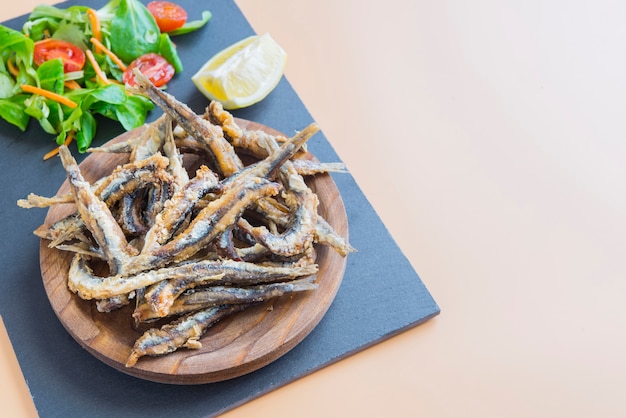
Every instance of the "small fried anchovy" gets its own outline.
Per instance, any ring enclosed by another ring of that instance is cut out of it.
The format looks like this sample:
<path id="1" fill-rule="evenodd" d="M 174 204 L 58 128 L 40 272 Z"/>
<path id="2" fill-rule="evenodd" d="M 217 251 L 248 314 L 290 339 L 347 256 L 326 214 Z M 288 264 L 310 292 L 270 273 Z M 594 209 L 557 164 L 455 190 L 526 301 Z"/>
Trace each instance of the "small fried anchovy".
<path id="1" fill-rule="evenodd" d="M 317 214 L 318 199 L 316 195 L 310 191 L 300 176 L 296 175 L 291 175 L 288 180 L 289 190 L 285 195 L 285 199 L 288 205 L 293 207 L 293 214 L 291 224 L 285 233 L 276 235 L 263 226 L 253 227 L 244 219 L 240 219 L 238 225 L 253 236 L 257 241 L 268 248 L 275 254 L 283 256 L 291 256 L 302 253 L 313 243 Z"/>
<path id="2" fill-rule="evenodd" d="M 171 305 L 168 312 L 168 316 L 180 315 L 217 305 L 228 304 L 244 304 L 264 301 L 291 293 L 307 291 L 316 289 L 318 285 L 314 283 L 315 275 L 306 278 L 297 280 L 245 287 L 217 286 L 211 286 L 206 288 L 189 290 L 180 295 Z M 163 317 L 151 309 L 150 305 L 142 302 L 134 311 L 133 316 L 137 322 L 147 322 Z"/>
<path id="3" fill-rule="evenodd" d="M 135 79 L 138 85 L 133 89 L 141 93 L 146 95 L 166 113 L 199 142 L 205 146 L 210 150 L 222 175 L 226 177 L 230 176 L 243 168 L 243 164 L 231 145 L 224 137 L 222 129 L 212 124 L 195 113 L 186 105 L 178 100 L 173 96 L 155 87 L 146 76 L 139 71 L 135 71 Z"/>
<path id="4" fill-rule="evenodd" d="M 182 347 L 193 349 L 201 348 L 201 344 L 198 340 L 206 331 L 210 327 L 225 317 L 235 312 L 245 309 L 248 305 L 221 305 L 196 312 L 183 317 L 169 324 L 164 325 L 159 329 L 151 329 L 147 331 L 136 341 L 130 354 L 126 362 L 126 367 L 131 367 L 135 365 L 140 357 L 148 355 L 153 356 L 161 355 L 173 352 Z"/>
<path id="5" fill-rule="evenodd" d="M 314 233 L 314 242 L 323 245 L 329 246 L 343 256 L 347 256 L 350 252 L 356 252 L 356 249 L 349 244 L 344 238 L 340 236 L 328 222 L 319 214 L 316 217 L 316 221 Z M 290 221 L 288 209 L 282 209 L 283 205 L 275 200 L 270 198 L 265 198 L 256 202 L 257 210 L 269 220 L 282 227 L 287 227 Z M 254 258 L 242 255 L 243 251 L 238 250 L 240 257 L 248 262 Z M 239 221 L 244 225 L 244 229 L 251 229 L 252 227 L 244 222 Z"/>
<path id="6" fill-rule="evenodd" d="M 340 236 L 326 220 L 318 215 L 315 232 L 315 242 L 322 245 L 326 245 L 331 247 L 341 255 L 345 257 L 352 252 L 356 252 L 356 249 L 349 244 L 344 238 Z"/>
<path id="7" fill-rule="evenodd" d="M 319 213 L 316 218 L 314 242 L 323 245 L 329 246 L 343 256 L 347 256 L 350 252 L 356 252 L 356 249 L 349 244 L 344 238 L 340 236 L 328 222 Z M 290 221 L 289 209 L 281 203 L 271 198 L 265 198 L 256 202 L 256 208 L 260 214 L 264 215 L 269 220 L 282 227 L 287 227 Z M 244 261 L 249 258 L 243 257 Z"/>
<path id="8" fill-rule="evenodd" d="M 67 173 L 67 177 L 76 200 L 76 204 L 81 217 L 86 226 L 103 252 L 112 274 L 116 274 L 133 254 L 133 248 L 129 246 L 126 238 L 121 228 L 115 220 L 106 204 L 96 196 L 89 183 L 84 180 L 77 163 L 66 146 L 60 146 L 59 151 L 63 165 Z"/>
<path id="9" fill-rule="evenodd" d="M 85 257 L 80 254 L 76 254 L 71 262 L 68 274 L 68 286 L 71 291 L 78 294 L 82 299 L 103 299 L 131 292 L 133 290 L 149 286 L 163 280 L 187 277 L 194 280 L 205 282 L 211 276 L 219 277 L 213 282 L 222 284 L 251 285 L 278 281 L 317 273 L 318 269 L 317 265 L 274 267 L 230 260 L 203 260 L 195 262 L 190 262 L 176 266 L 157 269 L 129 276 L 120 275 L 101 277 L 94 274 L 87 263 Z"/>
<path id="10" fill-rule="evenodd" d="M 86 257 L 80 253 L 76 253 L 72 259 L 68 273 L 68 288 L 85 300 L 94 299 L 106 299 L 126 294 L 134 290 L 152 285 L 161 281 L 171 279 L 183 277 L 180 273 L 184 274 L 189 269 L 182 269 L 179 271 L 173 268 L 150 271 L 131 276 L 114 275 L 105 277 L 96 276 L 93 271 L 87 263 Z M 217 272 L 194 276 L 193 279 L 203 282 L 213 279 L 220 280 L 223 276 L 223 272 Z"/>
<path id="11" fill-rule="evenodd" d="M 187 305 L 207 305 L 232 304 L 258 302 L 281 296 L 288 293 L 312 290 L 316 289 L 318 286 L 315 282 L 315 276 L 311 276 L 306 278 L 290 281 L 266 284 L 247 287 L 213 286 L 187 292 L 180 298 L 182 304 Z"/>
<path id="12" fill-rule="evenodd" d="M 260 159 L 265 158 L 274 149 L 271 145 L 276 144 L 280 145 L 289 139 L 281 135 L 273 135 L 261 130 L 242 130 L 228 111 L 224 110 L 222 104 L 217 101 L 211 101 L 205 112 L 204 118 L 221 127 L 226 138 L 237 148 L 248 154 Z M 306 147 L 304 144 L 297 152 L 294 157 L 306 154 Z"/>
<path id="13" fill-rule="evenodd" d="M 145 254 L 155 250 L 170 239 L 178 227 L 184 222 L 186 217 L 194 207 L 198 200 L 208 193 L 218 191 L 221 187 L 217 176 L 209 169 L 205 165 L 196 171 L 196 176 L 188 182 L 165 203 L 164 210 L 156 215 L 154 223 L 146 235 L 144 247 L 142 251 Z"/>

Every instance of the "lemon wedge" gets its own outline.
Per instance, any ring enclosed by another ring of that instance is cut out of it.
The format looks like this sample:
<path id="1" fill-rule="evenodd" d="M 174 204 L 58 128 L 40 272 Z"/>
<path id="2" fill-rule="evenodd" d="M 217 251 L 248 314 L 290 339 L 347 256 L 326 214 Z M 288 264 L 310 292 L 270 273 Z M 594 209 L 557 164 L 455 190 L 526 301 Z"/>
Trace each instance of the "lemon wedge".
<path id="1" fill-rule="evenodd" d="M 287 59 L 287 54 L 267 32 L 266 34 L 250 36 L 230 46 L 219 52 L 207 61 L 203 66 L 191 79 L 196 86 L 208 99 L 220 101 L 225 109 L 235 109 L 249 106 L 262 100 L 275 88 L 283 75 Z"/>

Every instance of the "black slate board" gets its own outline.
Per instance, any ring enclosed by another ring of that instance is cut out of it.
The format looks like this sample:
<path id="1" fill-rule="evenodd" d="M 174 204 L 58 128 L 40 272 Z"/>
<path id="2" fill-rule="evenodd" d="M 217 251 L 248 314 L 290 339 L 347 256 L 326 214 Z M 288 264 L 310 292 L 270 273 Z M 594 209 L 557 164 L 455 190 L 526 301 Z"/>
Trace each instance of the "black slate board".
<path id="1" fill-rule="evenodd" d="M 35 123 L 24 133 L 0 120 L 0 170 L 2 174 L 0 216 L 4 238 L 0 242 L 0 264 L 3 270 L 0 282 L 0 311 L 38 412 L 42 417 L 177 416 L 211 416 L 221 413 L 416 325 L 438 314 L 438 306 L 351 176 L 343 173 L 333 176 L 343 197 L 348 216 L 351 243 L 359 252 L 350 255 L 342 285 L 332 306 L 317 328 L 298 346 L 275 362 L 251 374 L 225 382 L 194 386 L 179 386 L 148 382 L 120 373 L 101 362 L 80 347 L 64 329 L 51 309 L 43 287 L 39 266 L 39 242 L 31 232 L 43 222 L 46 211 L 39 209 L 24 210 L 17 207 L 16 201 L 31 192 L 43 195 L 53 195 L 66 177 L 57 158 L 44 162 L 40 157 L 54 145 L 51 139 Z M 214 14 L 208 25 L 198 32 L 176 38 L 176 43 L 186 70 L 169 83 L 168 91 L 200 113 L 208 103 L 188 79 L 214 53 L 255 32 L 232 0 L 195 1 L 180 0 L 192 19 L 199 18 L 201 10 L 209 10 Z M 249 108 L 233 112 L 235 116 L 259 122 L 290 135 L 312 122 L 312 117 L 285 78 L 264 101 Z M 309 141 L 309 148 L 321 161 L 340 161 L 322 131 Z M 103 143 L 122 132 L 118 124 L 101 121 L 95 144 Z M 107 1 L 81 0 L 59 3 L 59 7 L 81 4 L 100 9 Z M 4 23 L 19 30 L 25 20 L 24 16 Z M 153 120 L 162 113 L 156 108 L 148 119 Z"/>

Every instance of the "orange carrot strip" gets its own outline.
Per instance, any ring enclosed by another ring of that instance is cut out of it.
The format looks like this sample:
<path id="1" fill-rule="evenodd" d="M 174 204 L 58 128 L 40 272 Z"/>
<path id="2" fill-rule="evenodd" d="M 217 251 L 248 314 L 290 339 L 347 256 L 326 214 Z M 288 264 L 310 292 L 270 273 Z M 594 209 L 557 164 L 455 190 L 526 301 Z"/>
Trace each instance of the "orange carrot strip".
<path id="1" fill-rule="evenodd" d="M 17 67 L 16 67 L 13 59 L 9 59 L 7 62 L 7 65 L 10 73 L 15 77 L 16 77 L 19 75 L 19 71 Z"/>
<path id="2" fill-rule="evenodd" d="M 127 67 L 121 60 L 121 59 L 110 50 L 103 45 L 99 40 L 94 37 L 93 36 L 90 40 L 94 45 L 97 48 L 103 52 L 108 56 L 109 56 L 114 63 L 123 71 L 125 71 Z"/>
<path id="3" fill-rule="evenodd" d="M 35 86 L 24 84 L 19 85 L 23 91 L 34 94 L 40 95 L 58 102 L 71 108 L 75 108 L 79 105 L 66 97 L 58 94 Z"/>
<path id="4" fill-rule="evenodd" d="M 110 84 L 110 82 L 107 77 L 98 64 L 91 50 L 88 50 L 85 52 L 96 73 L 97 76 L 106 84 Z"/>
<path id="5" fill-rule="evenodd" d="M 101 27 L 99 19 L 95 10 L 90 8 L 88 8 L 86 13 L 87 13 L 90 23 L 92 29 L 93 37 L 99 41 L 101 40 Z M 96 44 L 96 52 L 100 52 L 98 48 L 100 47 Z"/>
<path id="6" fill-rule="evenodd" d="M 64 82 L 65 87 L 71 90 L 79 89 L 81 88 L 80 84 L 75 81 L 76 80 L 68 80 Z"/>
<path id="7" fill-rule="evenodd" d="M 44 155 L 43 160 L 47 160 L 53 157 L 59 153 L 59 148 L 61 147 L 56 147 L 56 148 L 50 151 Z M 73 138 L 72 134 L 68 134 L 65 141 L 64 140 L 64 145 L 67 146 L 72 142 Z"/>

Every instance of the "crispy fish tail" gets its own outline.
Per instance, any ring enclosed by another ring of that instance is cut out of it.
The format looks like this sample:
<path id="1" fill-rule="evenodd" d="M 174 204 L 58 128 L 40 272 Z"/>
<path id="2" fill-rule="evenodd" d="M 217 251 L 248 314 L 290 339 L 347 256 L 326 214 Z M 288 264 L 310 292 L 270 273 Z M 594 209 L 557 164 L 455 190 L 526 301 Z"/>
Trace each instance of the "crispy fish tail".
<path id="1" fill-rule="evenodd" d="M 319 286 L 315 283 L 316 276 L 310 276 L 300 279 L 289 281 L 244 287 L 228 286 L 209 286 L 204 288 L 187 290 L 168 307 L 167 315 L 180 315 L 206 308 L 226 304 L 245 304 L 263 301 L 293 293 L 314 290 Z M 149 301 L 138 305 L 133 314 L 137 323 L 150 321 L 164 317 L 163 312 L 156 311 Z"/>

